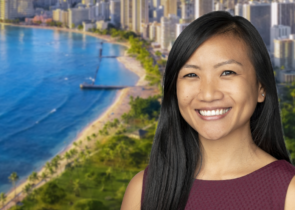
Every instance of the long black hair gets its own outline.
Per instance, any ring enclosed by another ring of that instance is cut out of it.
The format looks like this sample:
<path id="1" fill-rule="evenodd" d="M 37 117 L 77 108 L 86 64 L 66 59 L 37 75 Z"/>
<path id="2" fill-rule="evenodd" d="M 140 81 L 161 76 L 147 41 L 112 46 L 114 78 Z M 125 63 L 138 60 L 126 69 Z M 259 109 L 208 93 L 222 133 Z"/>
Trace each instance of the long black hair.
<path id="1" fill-rule="evenodd" d="M 279 160 L 283 159 L 292 164 L 289 153 L 285 145 L 279 107 L 278 97 L 273 70 L 269 55 L 265 45 L 260 35 L 254 26 L 247 20 L 240 16 L 233 16 L 225 11 L 214 11 L 206 14 L 195 20 L 187 26 L 175 41 L 169 54 L 167 63 L 163 79 L 163 94 L 159 120 L 150 156 L 149 167 L 146 179 L 141 210 L 184 210 L 192 185 L 195 179 L 195 173 L 199 159 L 202 163 L 202 156 L 197 132 L 184 120 L 179 110 L 176 91 L 176 83 L 179 71 L 186 62 L 200 45 L 211 37 L 218 34 L 231 33 L 240 38 L 245 42 L 249 49 L 248 55 L 250 60 L 256 71 L 257 85 L 259 81 L 266 92 L 266 96 L 264 102 L 258 103 L 254 112 L 250 119 L 250 127 L 254 143 L 263 150 Z"/>

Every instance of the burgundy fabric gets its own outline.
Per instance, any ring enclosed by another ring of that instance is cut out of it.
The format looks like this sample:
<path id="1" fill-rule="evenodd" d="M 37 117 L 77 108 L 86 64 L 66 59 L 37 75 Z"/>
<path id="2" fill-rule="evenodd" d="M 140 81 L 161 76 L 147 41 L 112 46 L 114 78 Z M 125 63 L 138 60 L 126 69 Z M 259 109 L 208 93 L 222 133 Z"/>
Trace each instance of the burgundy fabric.
<path id="1" fill-rule="evenodd" d="M 235 210 L 239 209 L 264 210 L 284 210 L 285 200 L 288 187 L 292 179 L 295 175 L 295 166 L 294 166 L 285 160 L 277 160 L 251 173 L 241 177 L 227 180 L 203 180 L 195 179 L 189 197 L 185 210 L 194 210 L 198 209 L 215 210 Z M 148 168 L 148 165 L 144 172 L 143 182 L 142 199 L 143 202 L 143 196 L 145 185 L 145 180 Z"/>

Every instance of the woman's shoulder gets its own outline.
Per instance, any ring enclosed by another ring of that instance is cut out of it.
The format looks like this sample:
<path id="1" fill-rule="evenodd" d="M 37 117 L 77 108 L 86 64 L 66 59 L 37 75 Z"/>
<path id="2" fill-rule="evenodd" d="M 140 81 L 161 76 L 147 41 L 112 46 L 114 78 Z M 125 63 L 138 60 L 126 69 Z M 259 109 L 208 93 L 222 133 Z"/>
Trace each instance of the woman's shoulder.
<path id="1" fill-rule="evenodd" d="M 141 198 L 143 183 L 144 174 L 145 170 L 141 170 L 143 171 L 138 172 L 131 180 L 128 185 L 125 192 L 121 207 L 121 210 L 130 210 L 128 209 L 140 210 L 141 208 Z"/>
<path id="2" fill-rule="evenodd" d="M 277 191 L 281 191 L 284 196 L 285 202 L 284 210 L 291 210 L 295 209 L 295 199 L 294 201 L 295 195 L 295 166 L 293 165 L 289 162 L 285 160 L 279 160 L 273 165 L 274 170 L 272 172 L 274 175 L 275 180 L 273 180 L 272 184 L 277 185 L 276 189 Z"/>

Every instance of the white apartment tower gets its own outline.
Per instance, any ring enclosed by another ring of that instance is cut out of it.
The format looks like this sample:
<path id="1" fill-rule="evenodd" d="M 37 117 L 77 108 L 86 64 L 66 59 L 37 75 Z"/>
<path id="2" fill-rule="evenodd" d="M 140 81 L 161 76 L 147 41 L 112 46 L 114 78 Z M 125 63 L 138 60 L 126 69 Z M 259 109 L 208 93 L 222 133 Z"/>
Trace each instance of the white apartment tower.
<path id="1" fill-rule="evenodd" d="M 235 15 L 238 16 L 243 16 L 243 4 L 238 3 L 238 4 L 235 5 Z"/>
<path id="2" fill-rule="evenodd" d="M 136 33 L 141 33 L 142 31 L 142 26 L 141 28 L 142 23 L 144 24 L 148 24 L 149 22 L 148 4 L 148 0 L 121 0 L 121 25 L 122 29 L 128 29 L 133 31 Z"/>
<path id="3" fill-rule="evenodd" d="M 131 30 L 132 28 L 132 16 L 133 0 L 121 0 L 121 28 L 123 29 L 127 29 Z"/>
<path id="4" fill-rule="evenodd" d="M 294 34 L 295 32 L 295 2 L 287 1 L 283 2 L 272 2 L 271 5 L 271 26 L 277 25 L 281 25 L 290 26 L 291 28 L 291 33 Z"/>
<path id="5" fill-rule="evenodd" d="M 161 35 L 160 42 L 161 48 L 165 50 L 169 50 L 169 48 L 174 42 L 176 38 L 176 24 L 179 23 L 179 17 L 178 17 L 175 15 L 169 14 L 168 17 L 162 17 L 161 20 Z"/>
<path id="6" fill-rule="evenodd" d="M 137 33 L 141 33 L 143 32 L 141 27 L 142 23 L 144 24 L 148 24 L 149 22 L 148 4 L 148 0 L 133 0 L 132 15 L 132 30 Z"/>
<path id="7" fill-rule="evenodd" d="M 195 19 L 196 19 L 205 14 L 210 12 L 214 11 L 214 0 L 195 0 Z"/>

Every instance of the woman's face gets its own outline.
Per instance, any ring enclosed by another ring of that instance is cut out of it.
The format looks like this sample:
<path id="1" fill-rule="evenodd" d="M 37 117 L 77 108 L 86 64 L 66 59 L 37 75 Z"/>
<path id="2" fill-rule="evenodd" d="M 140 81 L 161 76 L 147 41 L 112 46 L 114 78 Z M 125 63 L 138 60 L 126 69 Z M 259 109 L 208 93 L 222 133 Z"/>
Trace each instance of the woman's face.
<path id="1" fill-rule="evenodd" d="M 258 102 L 263 102 L 265 97 L 260 94 L 266 94 L 261 87 L 261 84 L 256 85 L 256 79 L 255 70 L 250 61 L 247 54 L 247 48 L 243 41 L 230 34 L 215 36 L 209 39 L 200 46 L 193 54 L 179 72 L 177 80 L 177 95 L 178 103 L 181 114 L 188 124 L 198 132 L 200 138 L 216 140 L 225 137 L 236 130 L 243 127 L 250 130 L 249 122 Z M 202 114 L 204 110 L 208 114 L 207 110 L 211 109 L 216 110 L 224 109 L 232 107 L 227 113 L 222 112 L 219 116 L 211 112 L 212 116 L 206 116 L 202 117 L 197 111 L 201 109 Z"/>

